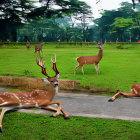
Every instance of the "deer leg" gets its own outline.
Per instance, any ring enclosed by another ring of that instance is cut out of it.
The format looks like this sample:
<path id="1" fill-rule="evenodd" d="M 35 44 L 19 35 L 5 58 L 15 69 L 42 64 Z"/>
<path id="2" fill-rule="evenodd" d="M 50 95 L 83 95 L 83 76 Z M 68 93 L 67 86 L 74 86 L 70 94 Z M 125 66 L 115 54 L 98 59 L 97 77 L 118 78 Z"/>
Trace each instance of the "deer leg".
<path id="1" fill-rule="evenodd" d="M 67 113 L 66 114 L 62 108 L 61 111 L 63 114 L 65 119 L 70 119 Z"/>
<path id="2" fill-rule="evenodd" d="M 76 70 L 81 66 L 79 65 L 77 66 L 76 67 L 74 73 L 74 77 L 76 73 Z"/>
<path id="3" fill-rule="evenodd" d="M 115 100 L 119 95 L 123 95 L 127 97 L 135 97 L 139 96 L 133 93 L 127 93 L 119 91 L 112 97 L 112 98 L 108 100 L 110 102 Z"/>
<path id="4" fill-rule="evenodd" d="M 4 109 L 3 107 L 2 110 L 0 117 L 0 134 L 2 131 L 2 123 L 3 117 L 6 111 L 5 107 Z"/>
<path id="5" fill-rule="evenodd" d="M 82 71 L 83 75 L 84 75 L 83 65 L 82 67 Z"/>
<path id="6" fill-rule="evenodd" d="M 47 105 L 56 104 L 58 105 L 58 109 L 57 109 L 55 114 L 53 114 L 53 117 L 57 117 L 60 113 L 61 108 L 61 104 L 60 101 L 52 101 Z"/>
<path id="7" fill-rule="evenodd" d="M 99 64 L 95 64 L 95 67 L 97 74 L 100 74 L 99 68 Z"/>
<path id="8" fill-rule="evenodd" d="M 48 109 L 46 110 L 56 111 L 57 113 L 57 109 L 53 107 L 49 106 L 45 106 L 47 107 L 43 107 L 42 109 Z M 60 110 L 63 114 L 65 119 L 70 119 L 68 116 L 68 114 L 64 112 L 65 111 L 61 108 Z"/>

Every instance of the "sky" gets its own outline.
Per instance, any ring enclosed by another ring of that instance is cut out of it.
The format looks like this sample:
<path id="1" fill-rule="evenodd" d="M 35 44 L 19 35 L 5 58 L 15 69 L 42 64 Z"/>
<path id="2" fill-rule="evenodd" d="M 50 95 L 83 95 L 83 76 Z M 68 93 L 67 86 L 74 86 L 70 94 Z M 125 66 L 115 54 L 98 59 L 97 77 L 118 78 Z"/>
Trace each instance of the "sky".
<path id="1" fill-rule="evenodd" d="M 100 1 L 97 5 L 96 3 L 98 0 L 80 0 L 83 1 L 90 5 L 92 9 L 94 19 L 95 18 L 99 18 L 100 17 L 100 13 L 99 15 L 101 9 L 105 10 L 109 10 L 116 9 L 120 7 L 120 3 L 123 2 L 127 2 L 125 1 L 132 3 L 132 0 L 100 0 Z"/>

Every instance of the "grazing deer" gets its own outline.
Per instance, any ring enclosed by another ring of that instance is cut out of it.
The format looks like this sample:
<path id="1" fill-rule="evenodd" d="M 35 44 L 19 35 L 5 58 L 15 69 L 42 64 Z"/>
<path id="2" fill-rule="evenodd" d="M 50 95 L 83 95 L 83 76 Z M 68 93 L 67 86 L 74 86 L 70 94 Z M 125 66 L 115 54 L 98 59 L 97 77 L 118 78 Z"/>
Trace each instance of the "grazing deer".
<path id="1" fill-rule="evenodd" d="M 27 41 L 26 44 L 26 48 L 29 49 L 30 47 L 30 42 Z"/>
<path id="2" fill-rule="evenodd" d="M 38 90 L 34 90 L 31 92 L 22 91 L 10 92 L 0 93 L 0 109 L 2 109 L 2 111 L 0 117 L 0 130 L 2 133 L 2 120 L 5 112 L 9 110 L 19 109 L 24 108 L 39 108 L 54 111 L 57 113 L 53 114 L 53 117 L 57 117 L 60 113 L 60 110 L 63 114 L 65 119 L 69 119 L 68 115 L 65 113 L 61 107 L 61 105 L 60 101 L 53 101 L 53 99 L 56 93 L 58 85 L 58 79 L 60 75 L 59 76 L 59 72 L 56 66 L 56 57 L 55 55 L 55 60 L 54 62 L 51 57 L 51 60 L 53 64 L 53 65 L 52 69 L 55 71 L 56 75 L 53 77 L 51 77 L 47 74 L 46 69 L 44 66 L 43 58 L 41 61 L 39 55 L 39 60 L 36 55 L 36 61 L 37 65 L 41 67 L 42 70 L 41 73 L 48 77 L 47 78 L 43 78 L 42 80 L 47 83 L 49 83 L 49 88 L 47 91 L 36 89 Z M 57 109 L 53 107 L 52 107 L 48 105 L 52 105 L 53 104 L 57 104 L 58 106 L 58 108 Z"/>
<path id="3" fill-rule="evenodd" d="M 38 50 L 39 54 L 41 50 L 42 52 L 42 48 L 44 44 L 44 42 L 41 42 L 41 45 L 36 45 L 35 48 L 35 52 L 37 52 Z"/>
<path id="4" fill-rule="evenodd" d="M 76 74 L 76 70 L 80 67 L 82 67 L 82 72 L 84 75 L 83 66 L 86 64 L 94 64 L 95 66 L 95 68 L 97 72 L 97 74 L 100 74 L 99 67 L 99 63 L 101 60 L 103 56 L 103 48 L 102 50 L 103 43 L 96 41 L 96 42 L 99 46 L 99 51 L 97 56 L 81 56 L 76 59 L 77 62 L 79 63 L 78 66 L 77 65 L 74 72 L 74 76 Z"/>
<path id="5" fill-rule="evenodd" d="M 107 100 L 110 102 L 115 100 L 119 95 L 123 95 L 127 97 L 140 97 L 140 84 L 134 84 L 131 88 L 131 93 L 129 93 L 123 92 L 119 90 L 118 89 L 116 93 L 111 99 Z"/>

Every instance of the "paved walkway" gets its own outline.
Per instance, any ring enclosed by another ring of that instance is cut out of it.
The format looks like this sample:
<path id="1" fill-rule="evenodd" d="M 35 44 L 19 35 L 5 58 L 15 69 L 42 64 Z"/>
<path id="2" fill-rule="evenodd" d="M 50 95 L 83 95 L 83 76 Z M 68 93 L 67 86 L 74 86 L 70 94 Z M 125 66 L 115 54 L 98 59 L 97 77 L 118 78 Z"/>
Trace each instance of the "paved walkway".
<path id="1" fill-rule="evenodd" d="M 109 97 L 103 96 L 99 96 L 83 94 L 78 94 L 64 93 L 60 93 L 53 99 L 56 100 L 60 100 L 62 104 L 63 109 L 71 116 L 84 116 L 89 117 L 108 118 L 112 118 L 126 120 L 131 120 L 140 121 L 140 98 L 121 98 L 117 99 L 113 102 L 108 102 Z M 20 112 L 33 113 L 40 113 L 47 114 L 51 114 L 54 113 L 49 111 L 43 110 L 33 110 L 21 109 Z"/>

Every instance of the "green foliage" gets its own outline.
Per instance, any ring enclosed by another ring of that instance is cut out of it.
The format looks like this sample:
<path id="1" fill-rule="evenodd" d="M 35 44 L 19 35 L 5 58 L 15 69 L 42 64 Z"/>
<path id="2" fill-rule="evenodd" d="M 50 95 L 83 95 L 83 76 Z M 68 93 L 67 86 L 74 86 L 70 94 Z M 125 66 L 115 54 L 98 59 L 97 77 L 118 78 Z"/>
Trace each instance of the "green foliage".
<path id="1" fill-rule="evenodd" d="M 73 41 L 77 42 L 81 41 L 85 42 L 89 41 L 91 42 L 97 40 L 107 41 L 111 41 L 115 42 L 117 39 L 124 42 L 133 41 L 138 41 L 140 36 L 140 14 L 139 3 L 137 3 L 134 11 L 132 3 L 124 2 L 121 3 L 121 7 L 116 10 L 106 10 L 101 13 L 102 17 L 94 20 L 95 25 L 91 26 L 89 22 L 91 23 L 93 18 L 91 12 L 91 7 L 84 2 L 77 0 L 61 0 L 63 1 L 57 0 L 41 0 L 41 4 L 36 7 L 35 5 L 37 1 L 28 0 L 24 1 L 16 0 L 10 1 L 2 1 L 0 5 L 1 18 L 0 21 L 0 41 L 25 41 L 23 42 L 30 41 L 34 42 L 43 41 L 49 41 L 47 42 L 54 41 L 66 41 L 68 42 Z M 57 9 L 53 8 L 54 5 L 57 5 L 59 7 Z M 14 6 L 7 6 L 12 5 Z"/>
<path id="2" fill-rule="evenodd" d="M 84 2 L 82 2 L 78 0 L 67 0 L 69 1 L 61 0 L 62 1 L 56 0 L 42 0 L 42 5 L 40 5 L 39 6 L 38 1 L 30 0 L 5 0 L 0 2 L 0 41 L 6 41 L 8 40 L 13 41 L 17 41 L 17 29 L 22 27 L 26 22 L 26 24 L 34 19 L 38 20 L 42 18 L 50 18 L 54 16 L 56 17 L 60 17 L 64 16 L 69 15 L 69 16 L 75 13 L 77 13 L 79 14 L 84 11 L 85 13 L 89 13 L 90 9 L 89 11 L 90 7 Z M 61 8 L 53 8 L 53 6 L 57 6 L 56 5 L 60 7 Z M 28 41 L 27 40 L 26 35 L 23 37 L 26 38 L 24 41 Z M 34 5 L 37 4 L 38 4 L 38 6 Z M 84 10 L 83 7 L 86 7 Z"/>
<path id="3" fill-rule="evenodd" d="M 125 18 L 121 18 L 117 17 L 119 18 L 115 18 L 115 20 L 113 24 L 110 25 L 114 27 L 114 29 L 118 29 L 117 28 L 121 30 L 123 30 L 123 28 L 129 28 L 133 26 L 134 24 L 133 20 L 131 19 L 133 18 L 123 19 Z"/>
<path id="4" fill-rule="evenodd" d="M 82 28 L 78 27 L 72 27 L 71 24 L 71 19 L 70 17 L 67 17 L 63 18 L 58 18 L 44 19 L 37 21 L 35 20 L 26 25 L 21 28 L 20 27 L 17 31 L 17 40 L 21 42 L 22 41 L 36 41 L 34 42 L 41 41 L 46 41 L 50 42 L 61 41 L 68 41 L 66 42 L 72 41 L 76 42 L 78 41 L 82 41 L 83 39 L 83 35 L 82 30 L 83 32 Z M 88 30 L 87 28 L 86 30 Z"/>
<path id="5" fill-rule="evenodd" d="M 101 37 L 101 40 L 114 41 L 114 43 L 117 39 L 121 42 L 136 41 L 138 41 L 140 34 L 140 20 L 139 16 L 140 12 L 139 8 L 137 8 L 137 6 L 135 11 L 132 7 L 134 6 L 130 3 L 126 2 L 122 2 L 121 5 L 121 7 L 116 10 L 110 10 L 112 11 L 106 10 L 102 12 L 102 17 L 98 19 L 94 20 L 95 24 L 96 24 L 98 29 L 99 29 L 99 33 L 97 35 L 97 39 L 98 41 Z M 140 5 L 140 4 L 136 4 L 139 5 Z"/>
<path id="6" fill-rule="evenodd" d="M 0 14 L 1 12 L 0 17 L 0 40 L 5 41 L 9 40 L 16 41 L 16 29 L 21 26 L 22 26 L 24 22 L 25 24 L 25 20 L 26 22 L 28 18 L 28 14 L 32 11 L 31 10 L 33 7 L 34 9 L 33 2 L 32 0 L 5 0 L 0 2 Z"/>

